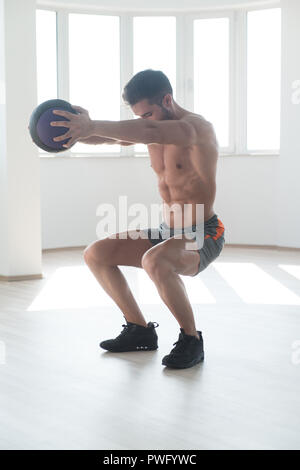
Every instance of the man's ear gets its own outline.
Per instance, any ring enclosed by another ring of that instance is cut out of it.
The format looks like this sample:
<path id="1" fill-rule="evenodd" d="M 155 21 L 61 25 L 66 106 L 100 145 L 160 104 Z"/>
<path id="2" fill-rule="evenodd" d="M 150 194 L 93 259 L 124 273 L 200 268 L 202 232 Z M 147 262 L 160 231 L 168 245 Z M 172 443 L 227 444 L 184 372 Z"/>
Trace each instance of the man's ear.
<path id="1" fill-rule="evenodd" d="M 167 94 L 164 96 L 163 103 L 165 106 L 170 106 L 171 104 L 171 96 L 170 94 Z"/>

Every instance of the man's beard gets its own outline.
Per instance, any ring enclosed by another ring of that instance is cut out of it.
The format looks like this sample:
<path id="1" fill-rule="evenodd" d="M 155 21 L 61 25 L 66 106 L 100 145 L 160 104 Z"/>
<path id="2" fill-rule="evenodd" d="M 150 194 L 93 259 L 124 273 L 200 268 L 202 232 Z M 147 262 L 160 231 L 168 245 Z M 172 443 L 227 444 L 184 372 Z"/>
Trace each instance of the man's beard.
<path id="1" fill-rule="evenodd" d="M 172 114 L 169 110 L 162 105 L 161 104 L 159 105 L 162 110 L 163 116 L 162 115 L 162 120 L 168 120 L 173 119 Z"/>

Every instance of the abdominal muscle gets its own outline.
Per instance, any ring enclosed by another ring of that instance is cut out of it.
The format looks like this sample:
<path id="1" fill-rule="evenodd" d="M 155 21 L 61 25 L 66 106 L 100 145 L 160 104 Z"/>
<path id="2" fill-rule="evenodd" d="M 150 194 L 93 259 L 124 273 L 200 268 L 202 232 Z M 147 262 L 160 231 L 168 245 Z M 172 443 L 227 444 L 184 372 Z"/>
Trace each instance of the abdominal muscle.
<path id="1" fill-rule="evenodd" d="M 202 202 L 178 201 L 172 201 L 171 203 L 167 203 L 163 200 L 163 220 L 169 227 L 174 228 L 178 228 L 189 227 L 193 225 L 199 225 L 214 215 L 214 211 L 211 211 L 209 216 L 205 216 L 205 204 Z"/>
<path id="2" fill-rule="evenodd" d="M 188 178 L 189 183 L 187 184 L 182 183 L 180 186 L 167 185 L 163 178 L 161 178 L 159 184 L 159 191 L 163 201 L 163 220 L 169 227 L 178 228 L 189 227 L 193 225 L 198 225 L 211 218 L 214 214 L 213 205 L 215 190 L 214 184 L 204 184 L 199 177 L 198 181 L 191 181 L 191 178 Z"/>

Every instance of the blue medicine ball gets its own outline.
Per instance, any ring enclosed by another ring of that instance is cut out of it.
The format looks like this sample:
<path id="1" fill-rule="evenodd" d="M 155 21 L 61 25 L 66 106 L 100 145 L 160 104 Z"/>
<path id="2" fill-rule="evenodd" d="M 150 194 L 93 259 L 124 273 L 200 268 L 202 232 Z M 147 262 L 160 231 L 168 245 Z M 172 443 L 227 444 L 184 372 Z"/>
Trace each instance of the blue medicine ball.
<path id="1" fill-rule="evenodd" d="M 66 117 L 53 114 L 53 110 L 62 110 L 70 112 L 74 114 L 78 114 L 67 101 L 59 99 L 53 99 L 44 102 L 35 108 L 31 115 L 29 125 L 29 129 L 31 137 L 35 144 L 42 149 L 48 152 L 56 153 L 67 150 L 67 149 L 62 146 L 67 143 L 71 138 L 68 138 L 58 142 L 53 141 L 53 138 L 65 134 L 69 129 L 65 127 L 50 126 L 50 122 L 55 121 L 69 121 Z"/>

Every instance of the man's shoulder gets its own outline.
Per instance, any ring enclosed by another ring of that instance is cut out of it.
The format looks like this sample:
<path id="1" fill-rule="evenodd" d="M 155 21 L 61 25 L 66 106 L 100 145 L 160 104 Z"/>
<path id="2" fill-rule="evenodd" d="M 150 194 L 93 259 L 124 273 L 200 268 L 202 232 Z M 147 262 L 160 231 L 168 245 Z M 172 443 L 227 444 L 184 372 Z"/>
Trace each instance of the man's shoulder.
<path id="1" fill-rule="evenodd" d="M 181 118 L 181 119 L 194 124 L 195 125 L 203 127 L 208 127 L 212 124 L 201 115 L 194 113 L 190 112 L 186 114 Z"/>
<path id="2" fill-rule="evenodd" d="M 214 129 L 212 123 L 206 119 L 202 116 L 198 114 L 190 112 L 183 116 L 181 119 L 188 123 L 192 124 L 198 135 L 203 136 L 214 135 Z"/>

